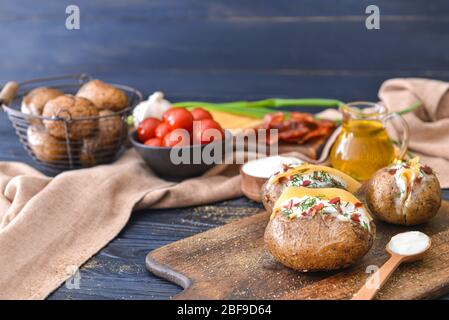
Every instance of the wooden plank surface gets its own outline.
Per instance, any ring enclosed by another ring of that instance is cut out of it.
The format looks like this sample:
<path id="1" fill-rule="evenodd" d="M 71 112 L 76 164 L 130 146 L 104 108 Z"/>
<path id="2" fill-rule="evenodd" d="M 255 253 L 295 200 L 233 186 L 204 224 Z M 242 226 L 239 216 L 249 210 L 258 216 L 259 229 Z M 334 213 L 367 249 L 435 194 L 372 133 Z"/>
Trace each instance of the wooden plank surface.
<path id="1" fill-rule="evenodd" d="M 74 2 L 67 0 L 30 1 L 2 0 L 0 4 L 0 38 L 2 42 L 0 53 L 0 84 L 12 79 L 19 81 L 36 77 L 85 72 L 108 81 L 135 86 L 145 94 L 162 89 L 172 101 L 195 99 L 217 101 L 244 99 L 260 99 L 268 97 L 326 97 L 344 100 L 376 100 L 378 87 L 385 79 L 398 76 L 420 76 L 449 80 L 447 53 L 449 49 L 449 3 L 445 0 L 424 1 L 416 0 L 341 0 L 266 1 L 256 5 L 252 0 L 160 0 L 144 1 L 126 0 L 76 1 L 81 11 L 81 30 L 69 31 L 64 28 L 66 6 Z M 178 287 L 149 275 L 144 266 L 145 255 L 150 250 L 232 220 L 255 213 L 260 206 L 242 198 L 209 206 L 179 210 L 150 210 L 135 214 L 123 232 L 81 269 L 81 289 L 70 290 L 63 286 L 52 295 L 51 299 L 101 298 L 105 299 L 166 298 L 180 291 Z M 11 127 L 0 111 L 0 160 L 32 163 L 15 137 Z M 381 31 L 367 31 L 364 27 L 365 9 L 368 4 L 378 4 L 381 10 Z"/>

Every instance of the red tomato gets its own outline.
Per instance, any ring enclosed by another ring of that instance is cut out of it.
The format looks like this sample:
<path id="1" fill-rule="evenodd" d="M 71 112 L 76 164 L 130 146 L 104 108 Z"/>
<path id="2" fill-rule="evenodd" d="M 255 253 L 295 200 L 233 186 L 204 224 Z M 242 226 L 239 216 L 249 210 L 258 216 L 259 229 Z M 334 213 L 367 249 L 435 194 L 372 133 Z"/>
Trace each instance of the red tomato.
<path id="1" fill-rule="evenodd" d="M 157 119 L 158 118 L 149 117 L 140 123 L 137 129 L 137 135 L 139 140 L 143 143 L 149 139 L 153 138 L 155 135 L 155 130 L 158 125 L 162 123 L 161 120 Z"/>
<path id="2" fill-rule="evenodd" d="M 168 124 L 164 122 L 163 122 L 157 126 L 155 130 L 155 137 L 162 139 L 170 132 L 170 129 Z"/>
<path id="3" fill-rule="evenodd" d="M 151 139 L 146 140 L 144 144 L 148 146 L 152 146 L 159 147 L 163 146 L 163 140 L 159 138 L 151 138 Z"/>
<path id="4" fill-rule="evenodd" d="M 194 120 L 200 120 L 209 119 L 213 119 L 212 115 L 206 110 L 202 108 L 194 108 L 191 112 L 192 115 Z"/>
<path id="5" fill-rule="evenodd" d="M 166 135 L 163 140 L 163 146 L 168 147 L 172 147 L 177 146 L 177 147 L 190 145 L 190 136 L 189 132 L 184 129 L 176 129 L 166 134 Z"/>
<path id="6" fill-rule="evenodd" d="M 171 130 L 178 129 L 184 129 L 188 131 L 192 131 L 193 121 L 193 117 L 191 113 L 187 110 L 184 108 L 171 108 L 164 113 L 163 118 L 167 124 L 168 124 Z"/>
<path id="7" fill-rule="evenodd" d="M 193 134 L 193 143 L 196 144 L 200 143 L 203 144 L 207 144 L 211 142 L 216 140 L 220 140 L 224 138 L 224 131 L 219 123 L 211 119 L 203 119 L 205 120 L 196 121 L 194 125 Z"/>

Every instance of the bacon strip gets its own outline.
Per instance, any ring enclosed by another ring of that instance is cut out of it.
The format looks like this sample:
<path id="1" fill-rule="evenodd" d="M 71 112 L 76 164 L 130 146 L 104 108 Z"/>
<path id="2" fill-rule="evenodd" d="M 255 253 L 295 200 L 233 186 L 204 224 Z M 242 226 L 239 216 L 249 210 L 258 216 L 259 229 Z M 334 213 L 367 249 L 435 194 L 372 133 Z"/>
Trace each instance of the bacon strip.
<path id="1" fill-rule="evenodd" d="M 284 112 L 276 112 L 265 116 L 263 125 L 258 129 L 267 129 L 265 130 L 275 129 L 279 130 L 278 137 L 278 141 L 286 142 L 289 143 L 304 144 L 312 140 L 327 137 L 330 135 L 335 128 L 335 123 L 328 120 L 316 120 L 310 113 L 294 112 L 290 112 L 290 118 L 286 121 Z M 272 140 L 268 143 L 274 142 Z"/>

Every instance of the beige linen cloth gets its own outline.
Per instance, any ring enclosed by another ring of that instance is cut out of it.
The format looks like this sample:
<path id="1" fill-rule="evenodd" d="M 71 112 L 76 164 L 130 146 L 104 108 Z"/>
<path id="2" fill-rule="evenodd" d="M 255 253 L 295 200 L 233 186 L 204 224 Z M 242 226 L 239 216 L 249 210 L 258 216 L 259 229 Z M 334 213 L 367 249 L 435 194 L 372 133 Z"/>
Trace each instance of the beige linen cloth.
<path id="1" fill-rule="evenodd" d="M 75 268 L 80 266 L 115 237 L 126 224 L 133 208 L 160 208 L 179 207 L 203 204 L 236 197 L 241 195 L 239 178 L 235 167 L 230 167 L 215 176 L 206 176 L 177 183 L 164 181 L 154 176 L 134 150 L 130 151 L 114 164 L 87 169 L 65 172 L 52 179 L 43 175 L 25 164 L 10 162 L 0 162 L 0 299 L 43 299 L 69 277 Z"/>
<path id="2" fill-rule="evenodd" d="M 409 150 L 414 154 L 420 156 L 421 162 L 430 166 L 437 172 L 437 174 L 442 188 L 449 188 L 449 83 L 440 81 L 414 78 L 409 78 L 399 79 L 390 79 L 382 84 L 379 93 L 379 97 L 384 104 L 388 107 L 390 111 L 398 111 L 405 108 L 413 103 L 420 100 L 424 106 L 416 111 L 403 115 L 409 126 L 410 132 L 410 137 Z"/>
<path id="3" fill-rule="evenodd" d="M 65 172 L 54 178 L 47 177 L 27 165 L 13 162 L 0 162 L 0 299 L 43 299 L 73 274 L 74 268 L 79 267 L 115 237 L 126 224 L 133 208 L 169 208 L 204 204 L 240 196 L 240 180 L 235 166 L 219 168 L 202 177 L 176 183 L 164 181 L 154 176 L 134 150 L 130 150 L 119 160 L 113 164 L 87 169 Z M 448 83 L 418 79 L 394 79 L 385 82 L 380 91 L 380 98 L 393 111 L 400 110 L 419 99 L 424 103 L 423 110 L 405 116 L 411 128 L 410 150 L 421 155 L 423 161 L 436 169 L 443 187 L 449 187 L 449 106 Z M 331 141 L 324 148 L 324 155 L 330 149 Z"/>

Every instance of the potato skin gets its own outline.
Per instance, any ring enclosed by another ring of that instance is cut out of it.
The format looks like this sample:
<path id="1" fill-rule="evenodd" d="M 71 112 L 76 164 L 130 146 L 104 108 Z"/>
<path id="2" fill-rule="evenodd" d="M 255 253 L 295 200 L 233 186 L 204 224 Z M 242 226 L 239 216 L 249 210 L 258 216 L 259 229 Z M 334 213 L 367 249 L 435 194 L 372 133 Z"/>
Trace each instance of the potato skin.
<path id="1" fill-rule="evenodd" d="M 64 161 L 68 159 L 67 149 L 65 140 L 59 140 L 48 134 L 45 129 L 33 126 L 28 126 L 27 133 L 28 143 L 34 154 L 39 160 L 44 161 L 54 162 L 59 161 Z"/>
<path id="2" fill-rule="evenodd" d="M 268 249 L 275 259 L 290 268 L 303 272 L 314 271 L 334 270 L 347 267 L 360 259 L 368 252 L 372 245 L 375 233 L 375 224 L 371 222 L 369 231 L 358 225 L 338 220 L 334 217 L 317 214 L 311 217 L 291 219 L 285 217 L 280 214 L 276 214 L 274 218 L 270 220 L 265 231 L 264 239 Z"/>
<path id="3" fill-rule="evenodd" d="M 269 181 L 265 182 L 261 189 L 261 194 L 262 202 L 265 208 L 268 212 L 272 212 L 275 203 L 285 188 L 285 185 L 279 183 L 275 183 L 271 184 Z"/>
<path id="4" fill-rule="evenodd" d="M 114 115 L 115 113 L 110 110 L 102 110 L 99 112 L 99 116 L 104 118 L 99 118 L 98 129 L 98 134 L 101 138 L 103 144 L 110 145 L 118 144 L 121 137 L 127 134 L 127 127 L 124 121 L 120 115 Z"/>
<path id="5" fill-rule="evenodd" d="M 41 116 L 45 105 L 48 101 L 64 94 L 64 93 L 56 89 L 44 87 L 40 87 L 32 90 L 23 98 L 21 109 L 22 112 L 28 114 L 37 116 Z"/>
<path id="6" fill-rule="evenodd" d="M 100 110 L 108 109 L 114 111 L 118 111 L 123 109 L 128 106 L 128 98 L 126 94 L 121 90 L 100 80 L 96 79 L 88 82 L 82 86 L 79 90 L 77 94 L 78 97 L 82 97 L 88 99 L 94 103 L 96 107 Z"/>
<path id="7" fill-rule="evenodd" d="M 49 101 L 46 104 L 43 111 L 43 116 L 48 117 L 60 117 L 68 120 L 73 119 L 98 116 L 98 111 L 91 101 L 83 98 L 70 95 L 63 95 Z M 70 139 L 79 140 L 92 134 L 97 130 L 98 124 L 98 119 L 92 119 L 90 120 L 81 120 L 73 121 L 69 126 L 69 131 Z M 65 139 L 67 134 L 66 133 L 64 121 L 60 120 L 44 120 L 44 124 L 50 134 L 56 138 Z"/>
<path id="8" fill-rule="evenodd" d="M 414 184 L 402 207 L 398 199 L 399 189 L 395 181 L 394 175 L 388 173 L 388 168 L 378 170 L 367 183 L 366 190 L 366 198 L 367 206 L 374 216 L 383 221 L 394 224 L 405 225 L 415 225 L 427 222 L 437 214 L 441 203 L 441 190 L 439 182 L 435 174 L 425 174 L 421 182 Z"/>
<path id="9" fill-rule="evenodd" d="M 83 166 L 88 167 L 108 161 L 115 155 L 120 148 L 123 137 L 127 135 L 127 128 L 125 123 L 119 115 L 114 115 L 114 112 L 107 110 L 103 110 L 99 112 L 99 116 L 109 116 L 104 118 L 100 118 L 98 121 L 98 134 L 84 139 L 80 154 L 80 161 Z"/>

